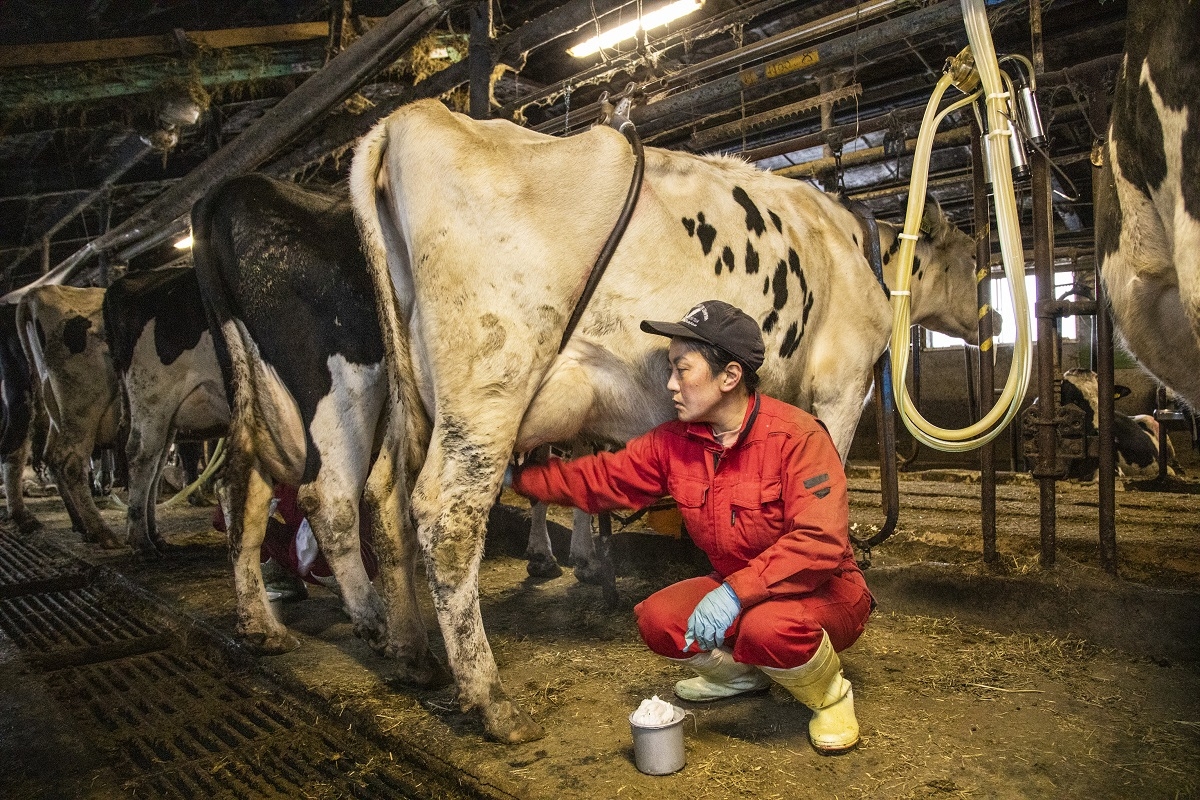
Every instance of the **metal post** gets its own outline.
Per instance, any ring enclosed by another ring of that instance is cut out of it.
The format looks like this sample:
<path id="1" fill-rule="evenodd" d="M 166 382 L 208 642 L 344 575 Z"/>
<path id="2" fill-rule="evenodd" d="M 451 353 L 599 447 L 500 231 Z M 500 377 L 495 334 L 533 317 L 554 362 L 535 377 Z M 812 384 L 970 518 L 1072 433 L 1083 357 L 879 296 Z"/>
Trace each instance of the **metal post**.
<path id="1" fill-rule="evenodd" d="M 1034 254 L 1037 312 L 1038 358 L 1038 403 L 1040 411 L 1038 437 L 1038 460 L 1034 470 L 1040 489 L 1041 545 L 1040 564 L 1045 569 L 1053 568 L 1055 561 L 1056 512 L 1055 493 L 1056 481 L 1061 475 L 1057 459 L 1057 430 L 1055 424 L 1060 380 L 1056 343 L 1057 326 L 1055 313 L 1047 307 L 1054 303 L 1053 244 L 1053 214 L 1049 162 L 1039 154 L 1031 160 L 1034 234 Z"/>
<path id="2" fill-rule="evenodd" d="M 976 123 L 972 144 L 973 192 L 977 274 L 977 300 L 980 311 L 979 322 L 979 412 L 982 417 L 992 409 L 995 400 L 994 349 L 991 315 L 987 313 L 991 306 L 990 264 L 991 244 L 990 210 L 980 132 Z M 981 496 L 981 524 L 983 559 L 986 564 L 995 564 L 998 559 L 996 528 L 996 475 L 994 442 L 990 441 L 980 448 Z"/>
<path id="3" fill-rule="evenodd" d="M 490 84 L 494 61 L 492 30 L 492 13 L 491 0 L 482 0 L 470 8 L 470 28 L 468 48 L 468 58 L 470 66 L 469 95 L 469 113 L 473 119 L 487 119 L 491 116 L 490 101 Z"/>
<path id="4" fill-rule="evenodd" d="M 1160 385 L 1156 390 L 1155 412 L 1154 416 L 1157 423 L 1158 465 L 1158 480 L 1163 481 L 1167 476 L 1168 461 L 1167 446 L 1168 441 L 1165 410 L 1167 405 L 1166 388 Z"/>
<path id="5" fill-rule="evenodd" d="M 1113 435 L 1115 370 L 1114 357 L 1113 327 L 1106 290 L 1100 276 L 1100 258 L 1097 259 L 1096 301 L 1097 362 L 1099 449 L 1098 482 L 1099 551 L 1101 567 L 1113 575 L 1117 574 L 1115 507 L 1116 454 Z M 1094 184 L 1098 183 L 1100 170 L 1094 170 Z"/>

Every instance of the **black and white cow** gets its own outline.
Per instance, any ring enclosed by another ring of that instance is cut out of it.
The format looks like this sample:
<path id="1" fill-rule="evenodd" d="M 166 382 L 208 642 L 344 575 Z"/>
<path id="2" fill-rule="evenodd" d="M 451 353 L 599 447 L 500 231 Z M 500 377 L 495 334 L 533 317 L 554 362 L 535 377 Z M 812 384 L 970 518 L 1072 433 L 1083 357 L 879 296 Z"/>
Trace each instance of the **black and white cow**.
<path id="1" fill-rule="evenodd" d="M 22 348 L 16 325 L 17 304 L 0 304 L 0 408 L 3 428 L 0 432 L 0 453 L 8 515 L 21 533 L 28 533 L 40 527 L 40 523 L 25 505 L 23 490 L 23 473 L 30 454 L 30 428 L 33 415 L 32 388 L 29 364 Z"/>
<path id="2" fill-rule="evenodd" d="M 911 298 L 911 317 L 914 323 L 941 333 L 977 342 L 979 316 L 975 300 L 975 252 L 973 240 L 954 226 L 945 216 L 936 202 L 930 199 L 918 235 L 912 267 Z M 582 582 L 599 583 L 604 569 L 597 559 L 590 514 L 576 509 L 574 513 L 569 555 L 576 575 Z M 529 574 L 538 577 L 556 577 L 561 571 L 553 554 L 546 519 L 547 508 L 542 504 L 534 504 L 531 513 L 532 521 L 526 556 L 529 560 Z M 881 220 L 877 222 L 885 283 L 895 286 L 897 277 L 892 262 L 900 247 L 900 226 Z M 995 310 L 990 310 L 992 329 L 997 333 L 1001 330 L 1002 320 Z"/>
<path id="3" fill-rule="evenodd" d="M 106 334 L 124 398 L 129 486 L 127 536 L 129 544 L 144 555 L 155 555 L 164 542 L 157 533 L 155 511 L 161 475 L 174 439 L 202 440 L 225 435 L 229 422 L 229 406 L 199 291 L 195 270 L 187 266 L 130 273 L 114 282 L 106 292 L 103 307 Z"/>
<path id="4" fill-rule="evenodd" d="M 193 209 L 194 260 L 203 301 L 229 394 L 231 412 L 227 459 L 219 490 L 226 519 L 238 602 L 238 633 L 263 653 L 279 653 L 298 644 L 269 610 L 258 559 L 274 482 L 297 485 L 299 502 L 332 569 L 356 632 L 381 651 L 400 660 L 403 680 L 426 685 L 444 674 L 428 651 L 427 634 L 416 604 L 414 581 L 417 553 L 411 536 L 401 537 L 397 527 L 403 524 L 398 484 L 392 478 L 395 446 L 385 446 L 388 384 L 373 292 L 348 201 L 256 174 L 230 179 L 207 194 Z M 359 549 L 359 498 L 368 511 L 380 568 L 383 603 L 368 579 Z"/>
<path id="5" fill-rule="evenodd" d="M 1114 442 L 1116 447 L 1118 476 L 1134 478 L 1158 477 L 1158 422 L 1150 415 L 1129 416 L 1116 411 L 1114 415 Z M 1084 411 L 1085 440 L 1089 441 L 1098 437 L 1098 385 L 1096 373 L 1089 370 L 1071 369 L 1064 373 L 1060 391 L 1060 405 L 1076 405 Z M 1098 457 L 1089 455 L 1069 462 L 1067 466 L 1067 477 L 1074 480 L 1091 481 L 1095 479 L 1099 464 Z M 1115 400 L 1130 394 L 1128 387 L 1117 385 Z M 1174 449 L 1167 438 L 1168 463 L 1174 461 Z M 1168 474 L 1173 474 L 1172 468 L 1168 465 Z"/>
<path id="6" fill-rule="evenodd" d="M 90 489 L 88 479 L 90 461 L 95 447 L 113 447 L 118 443 L 120 402 L 117 381 L 105 335 L 102 311 L 104 289 L 48 285 L 36 288 L 23 295 L 17 307 L 16 322 L 23 350 L 35 376 L 35 394 L 44 405 L 50 421 L 44 456 L 75 528 L 83 534 L 84 540 L 113 549 L 125 546 L 101 518 Z"/>
<path id="7" fill-rule="evenodd" d="M 890 337 L 891 309 L 862 253 L 859 223 L 835 199 L 804 184 L 755 170 L 741 161 L 646 148 L 645 176 L 637 209 L 578 327 L 561 355 L 557 349 L 573 304 L 624 203 L 635 159 L 624 137 L 606 127 L 558 140 L 500 121 L 472 121 L 432 100 L 401 108 L 360 141 L 351 170 L 351 192 L 380 299 L 383 330 L 410 447 L 429 441 L 427 456 L 406 462 L 419 473 L 411 496 L 426 568 L 463 709 L 480 709 L 488 734 L 504 742 L 541 736 L 541 728 L 504 692 L 483 627 L 477 591 L 485 521 L 510 455 L 546 442 L 627 440 L 674 416 L 667 382 L 666 342 L 639 331 L 639 319 L 678 319 L 698 301 L 716 297 L 738 305 L 761 323 L 768 357 L 760 371 L 763 391 L 811 410 L 823 419 L 843 457 L 849 448 L 878 358 Z M 917 284 L 951 281 L 969 288 L 966 303 L 975 303 L 974 267 L 960 275 L 925 269 Z M 968 312 L 961 336 L 973 336 L 976 315 Z"/>
<path id="8" fill-rule="evenodd" d="M 1193 0 L 1130 0 L 1127 13 L 1126 52 L 1117 83 L 1096 207 L 1097 235 L 1102 278 L 1109 296 L 1115 321 L 1128 347 L 1142 365 L 1195 408 L 1200 408 L 1200 6 Z"/>

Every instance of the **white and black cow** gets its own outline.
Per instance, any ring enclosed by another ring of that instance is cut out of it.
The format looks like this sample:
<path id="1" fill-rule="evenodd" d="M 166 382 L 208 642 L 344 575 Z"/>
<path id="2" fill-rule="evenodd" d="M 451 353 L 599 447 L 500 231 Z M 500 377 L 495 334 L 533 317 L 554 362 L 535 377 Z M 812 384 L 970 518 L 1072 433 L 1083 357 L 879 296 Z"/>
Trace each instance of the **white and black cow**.
<path id="1" fill-rule="evenodd" d="M 100 516 L 87 481 L 93 449 L 116 446 L 119 432 L 119 397 L 117 381 L 105 335 L 102 311 L 104 289 L 48 285 L 34 288 L 20 298 L 16 319 L 23 349 L 35 375 L 35 397 L 40 397 L 50 420 L 44 456 L 75 528 L 82 533 L 84 540 L 114 549 L 124 546 Z"/>
<path id="2" fill-rule="evenodd" d="M 21 533 L 28 533 L 40 527 L 40 523 L 25 505 L 23 491 L 23 473 L 30 454 L 30 429 L 33 416 L 32 387 L 29 363 L 22 348 L 16 325 L 16 304 L 0 304 L 0 408 L 3 426 L 0 430 L 0 453 L 8 515 Z"/>
<path id="3" fill-rule="evenodd" d="M 975 290 L 975 249 L 973 240 L 954 226 L 945 216 L 936 202 L 929 197 L 914 253 L 911 288 L 912 321 L 929 329 L 978 343 L 978 315 Z M 604 570 L 597 560 L 590 515 L 576 508 L 574 512 L 570 550 L 570 561 L 578 578 L 587 583 L 599 583 Z M 529 560 L 529 573 L 537 577 L 554 577 L 562 573 L 554 557 L 546 521 L 546 506 L 534 503 L 531 513 L 532 521 L 526 556 Z M 877 223 L 885 281 L 890 287 L 896 284 L 897 277 L 891 263 L 899 249 L 901 227 L 882 220 Z M 993 309 L 990 313 L 993 332 L 998 333 L 1003 322 Z"/>
<path id="4" fill-rule="evenodd" d="M 1131 0 L 1128 6 L 1125 56 L 1118 78 L 1096 205 L 1096 225 L 1102 277 L 1117 325 L 1129 349 L 1148 370 L 1183 397 L 1194 408 L 1200 408 L 1200 6 L 1193 0 Z"/>
<path id="5" fill-rule="evenodd" d="M 1158 477 L 1158 422 L 1150 415 L 1129 416 L 1115 411 L 1113 433 L 1117 456 L 1118 476 L 1135 478 Z M 1076 405 L 1084 411 L 1085 442 L 1098 437 L 1098 385 L 1096 372 L 1072 368 L 1064 373 L 1060 391 L 1060 405 Z M 1071 460 L 1067 465 L 1067 477 L 1074 480 L 1091 481 L 1095 479 L 1100 460 L 1095 456 L 1088 455 L 1082 458 Z M 1128 387 L 1117 385 L 1114 400 L 1126 396 L 1131 392 Z M 1167 439 L 1168 464 L 1173 461 L 1175 455 L 1171 441 Z M 1174 474 L 1172 467 L 1168 465 L 1168 474 Z"/>
<path id="6" fill-rule="evenodd" d="M 379 650 L 400 660 L 403 680 L 426 685 L 445 675 L 428 651 L 427 634 L 415 602 L 414 583 L 417 553 L 410 536 L 401 537 L 396 526 L 403 525 L 397 483 L 391 479 L 394 447 L 386 447 L 371 461 L 385 437 L 388 383 L 372 288 L 348 200 L 254 174 L 229 180 L 208 193 L 193 209 L 194 261 L 205 309 L 229 392 L 231 415 L 227 458 L 219 491 L 227 523 L 238 603 L 238 633 L 262 652 L 278 653 L 298 644 L 269 610 L 258 557 L 274 482 L 298 486 L 298 500 L 332 569 L 357 633 Z M 379 561 L 384 604 L 368 580 L 359 549 L 359 498 L 368 511 Z"/>
<path id="7" fill-rule="evenodd" d="M 351 191 L 379 296 L 390 363 L 395 370 L 410 445 L 429 441 L 426 457 L 406 462 L 419 473 L 411 496 L 426 568 L 463 709 L 480 709 L 488 734 L 504 742 L 541 736 L 541 728 L 504 693 L 483 627 L 476 590 L 486 518 L 510 455 L 546 442 L 584 440 L 624 442 L 675 415 L 668 391 L 666 341 L 641 333 L 639 319 L 678 319 L 699 300 L 721 297 L 760 321 L 768 356 L 760 371 L 763 391 L 811 410 L 823 419 L 843 457 L 848 449 L 871 382 L 873 364 L 887 346 L 891 309 L 862 253 L 859 223 L 835 199 L 804 184 L 755 170 L 741 161 L 646 149 L 645 177 L 636 211 L 577 329 L 561 355 L 558 346 L 573 304 L 624 203 L 635 159 L 624 137 L 606 127 L 558 140 L 500 121 L 473 121 L 426 100 L 396 111 L 360 141 L 351 170 Z M 959 276 L 926 269 L 920 281 L 960 280 L 974 299 L 974 267 Z"/>
<path id="8" fill-rule="evenodd" d="M 174 439 L 202 440 L 225 435 L 229 422 L 229 408 L 194 269 L 185 266 L 130 273 L 114 282 L 106 292 L 103 304 L 106 335 L 123 392 L 129 484 L 127 520 L 127 542 L 143 555 L 156 555 L 164 544 L 157 532 L 155 511 L 161 475 Z"/>

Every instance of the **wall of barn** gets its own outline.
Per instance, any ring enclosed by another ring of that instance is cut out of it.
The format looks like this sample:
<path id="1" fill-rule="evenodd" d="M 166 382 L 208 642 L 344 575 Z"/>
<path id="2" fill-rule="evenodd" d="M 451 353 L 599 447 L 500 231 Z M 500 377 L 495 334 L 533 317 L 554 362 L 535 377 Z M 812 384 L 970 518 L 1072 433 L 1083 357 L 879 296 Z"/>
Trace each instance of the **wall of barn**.
<path id="1" fill-rule="evenodd" d="M 948 428 L 963 428 L 971 423 L 963 347 L 927 350 L 922 351 L 919 407 L 923 416 L 934 424 Z M 1116 383 L 1130 387 L 1132 394 L 1117 401 L 1116 411 L 1130 415 L 1153 413 L 1157 383 L 1124 354 L 1117 353 Z M 878 437 L 872 397 L 864 411 L 851 449 L 850 464 L 854 466 L 870 466 L 878 463 Z M 979 452 L 947 453 L 920 446 L 910 469 L 979 469 Z M 996 467 L 1003 471 L 1028 471 L 1022 454 L 1020 420 L 1020 416 L 996 440 Z M 1188 474 L 1200 473 L 1200 455 L 1193 450 L 1190 431 L 1176 422 L 1167 428 L 1178 460 Z M 1062 369 L 1088 366 L 1087 345 L 1066 340 L 1063 344 Z M 996 367 L 996 397 L 1000 394 L 1012 360 L 1012 345 L 1000 345 Z M 912 455 L 916 444 L 897 416 L 897 452 L 906 458 Z M 1027 407 L 1037 397 L 1037 363 L 1036 344 L 1029 388 L 1023 407 Z M 978 387 L 977 350 L 971 347 L 970 356 L 975 371 L 973 380 Z M 913 393 L 913 382 L 910 370 L 909 389 Z"/>

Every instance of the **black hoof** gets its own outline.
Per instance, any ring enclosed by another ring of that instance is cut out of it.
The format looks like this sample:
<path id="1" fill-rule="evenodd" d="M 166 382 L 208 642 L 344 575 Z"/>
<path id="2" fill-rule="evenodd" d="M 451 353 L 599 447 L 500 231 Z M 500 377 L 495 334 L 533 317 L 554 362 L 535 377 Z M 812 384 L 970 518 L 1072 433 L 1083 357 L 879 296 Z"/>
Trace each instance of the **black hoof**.
<path id="1" fill-rule="evenodd" d="M 543 556 L 539 556 L 530 559 L 527 565 L 527 572 L 531 577 L 547 579 L 557 578 L 562 575 L 562 569 L 552 556 L 548 559 Z"/>

